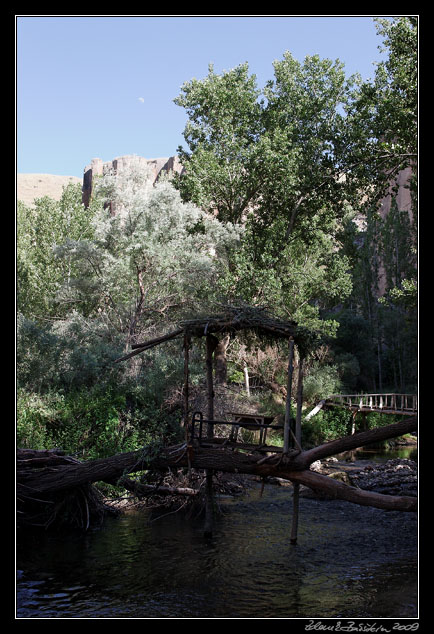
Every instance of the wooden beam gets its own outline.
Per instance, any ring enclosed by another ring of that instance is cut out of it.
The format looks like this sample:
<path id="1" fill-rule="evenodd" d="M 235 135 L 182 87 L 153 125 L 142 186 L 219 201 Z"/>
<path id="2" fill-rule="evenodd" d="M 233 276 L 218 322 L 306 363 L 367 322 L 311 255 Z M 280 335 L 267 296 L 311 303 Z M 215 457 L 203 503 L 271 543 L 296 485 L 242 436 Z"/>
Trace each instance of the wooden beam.
<path id="1" fill-rule="evenodd" d="M 296 439 L 301 447 L 301 419 L 302 415 L 303 393 L 303 369 L 304 359 L 300 355 L 299 360 L 298 372 L 297 395 L 297 402 L 296 425 L 296 432 L 295 430 Z"/>
<path id="2" fill-rule="evenodd" d="M 213 375 L 213 357 L 214 351 L 219 341 L 212 334 L 206 334 L 206 374 L 207 396 L 207 416 L 208 420 L 214 420 L 214 398 Z M 213 436 L 213 426 L 207 423 L 207 436 L 208 438 Z"/>
<path id="3" fill-rule="evenodd" d="M 213 376 L 213 355 L 218 343 L 217 337 L 207 333 L 206 338 L 206 373 L 207 395 L 207 414 L 208 420 L 214 420 L 214 399 Z M 214 502 L 212 478 L 213 478 L 213 469 L 206 469 L 206 489 L 205 518 L 204 535 L 208 537 L 212 536 L 214 520 Z M 213 438 L 213 425 L 207 422 L 207 438 Z"/>
<path id="4" fill-rule="evenodd" d="M 186 440 L 188 439 L 190 434 L 189 423 L 189 356 L 190 338 L 186 333 L 184 336 L 184 385 L 183 404 L 184 414 L 183 418 L 185 433 Z"/>
<path id="5" fill-rule="evenodd" d="M 165 335 L 147 341 L 142 343 L 132 344 L 132 349 L 144 348 L 148 348 L 157 345 L 162 342 L 172 339 L 180 335 L 184 332 L 184 328 L 180 328 Z"/>
<path id="6" fill-rule="evenodd" d="M 287 454 L 289 450 L 290 428 L 291 408 L 291 397 L 292 385 L 293 369 L 294 347 L 294 340 L 290 340 L 289 345 L 288 377 L 287 382 L 287 386 L 286 407 L 285 411 L 284 432 L 284 446 L 283 450 L 284 454 Z"/>
<path id="7" fill-rule="evenodd" d="M 322 400 L 306 415 L 305 420 L 309 420 L 310 418 L 314 416 L 319 412 L 326 402 L 325 398 L 324 400 Z"/>
<path id="8" fill-rule="evenodd" d="M 303 394 L 303 357 L 299 356 L 298 374 L 297 393 L 297 406 L 296 421 L 295 438 L 297 447 L 301 450 L 301 423 Z M 294 545 L 297 543 L 299 511 L 299 492 L 300 486 L 298 482 L 294 482 L 293 487 L 293 513 L 291 530 L 290 543 Z"/>
<path id="9" fill-rule="evenodd" d="M 378 442 L 410 433 L 418 428 L 417 415 L 402 421 L 385 426 L 343 437 L 333 441 L 328 442 L 311 449 L 302 452 L 295 460 L 297 464 L 297 468 L 306 469 L 315 461 L 334 455 L 355 449 L 369 444 Z"/>
<path id="10" fill-rule="evenodd" d="M 183 333 L 183 329 L 179 329 L 161 337 L 156 338 L 140 344 L 132 344 L 132 352 L 129 353 L 115 360 L 114 363 L 118 363 L 129 359 L 144 351 L 152 348 L 158 345 L 163 342 L 168 341 L 175 338 L 179 336 Z"/>

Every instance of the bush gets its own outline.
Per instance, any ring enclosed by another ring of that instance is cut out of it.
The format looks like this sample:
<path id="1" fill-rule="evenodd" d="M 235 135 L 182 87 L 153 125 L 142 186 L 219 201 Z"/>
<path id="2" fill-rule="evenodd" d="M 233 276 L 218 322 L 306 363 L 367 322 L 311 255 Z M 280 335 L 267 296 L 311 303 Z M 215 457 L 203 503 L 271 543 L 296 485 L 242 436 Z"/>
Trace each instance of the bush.
<path id="1" fill-rule="evenodd" d="M 47 392 L 42 395 L 19 388 L 17 402 L 17 447 L 37 449 L 62 448 L 67 454 L 79 456 L 84 459 L 95 459 L 138 449 L 144 445 L 159 439 L 166 441 L 179 440 L 179 414 L 166 412 L 162 406 L 162 391 L 151 396 L 137 385 L 130 391 L 126 385 L 116 388 L 104 386 L 97 386 L 72 390 L 65 393 Z"/>
<path id="2" fill-rule="evenodd" d="M 350 433 L 350 413 L 346 410 L 337 408 L 330 411 L 322 411 L 308 421 L 302 422 L 302 443 L 303 447 L 308 446 L 315 446 L 344 436 Z"/>
<path id="3" fill-rule="evenodd" d="M 18 389 L 17 394 L 17 412 L 16 435 L 17 447 L 35 449 L 49 449 L 54 447 L 54 442 L 48 430 L 48 426 L 57 418 L 57 414 L 60 408 L 60 403 L 61 397 L 55 394 L 47 394 L 43 397 L 35 393 L 27 392 L 23 389 Z"/>
<path id="4" fill-rule="evenodd" d="M 304 380 L 303 389 L 304 400 L 308 403 L 315 404 L 321 400 L 332 395 L 340 392 L 342 387 L 337 366 L 331 365 L 323 365 L 315 364 L 307 375 Z"/>

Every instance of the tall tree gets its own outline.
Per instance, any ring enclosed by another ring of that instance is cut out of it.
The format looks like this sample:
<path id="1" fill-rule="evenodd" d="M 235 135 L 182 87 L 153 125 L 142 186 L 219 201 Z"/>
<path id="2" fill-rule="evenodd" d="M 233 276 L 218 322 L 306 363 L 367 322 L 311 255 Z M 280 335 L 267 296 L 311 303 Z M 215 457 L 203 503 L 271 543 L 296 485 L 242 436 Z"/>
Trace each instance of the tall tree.
<path id="1" fill-rule="evenodd" d="M 405 16 L 392 19 L 376 19 L 377 32 L 383 39 L 383 47 L 378 47 L 388 54 L 385 60 L 377 64 L 374 80 L 360 83 L 358 90 L 347 111 L 349 125 L 346 129 L 350 136 L 346 137 L 347 150 L 353 165 L 353 173 L 370 189 L 366 189 L 370 204 L 381 199 L 388 191 L 391 184 L 399 172 L 407 168 L 412 168 L 413 174 L 410 185 L 415 203 L 418 148 L 418 17 Z"/>
<path id="2" fill-rule="evenodd" d="M 70 301 L 63 296 L 62 289 L 69 288 L 76 271 L 73 261 L 70 257 L 59 260 L 54 251 L 55 246 L 68 240 L 80 240 L 91 239 L 93 235 L 92 218 L 96 211 L 95 203 L 85 210 L 81 200 L 81 186 L 70 184 L 65 188 L 59 201 L 45 197 L 36 200 L 34 206 L 28 206 L 18 201 L 17 213 L 17 310 L 28 318 L 47 321 L 64 317 L 72 308 Z M 85 311 L 83 303 L 79 308 Z"/>
<path id="3" fill-rule="evenodd" d="M 180 189 L 183 199 L 191 201 L 208 211 L 217 211 L 220 219 L 237 223 L 241 221 L 249 208 L 256 203 L 261 191 L 261 171 L 263 164 L 262 140 L 263 128 L 263 104 L 259 102 L 260 92 L 257 87 L 255 75 L 249 76 L 247 62 L 218 76 L 210 63 L 208 74 L 203 80 L 194 79 L 183 84 L 180 95 L 174 100 L 177 105 L 185 108 L 189 118 L 184 131 L 184 137 L 188 146 L 188 151 L 179 146 L 178 153 L 185 169 L 180 181 Z"/>
<path id="4" fill-rule="evenodd" d="M 176 103 L 186 108 L 190 118 L 184 133 L 190 151 L 179 149 L 185 171 L 179 182 L 182 196 L 216 212 L 221 217 L 243 222 L 246 228 L 241 249 L 234 256 L 222 285 L 227 295 L 255 303 L 265 303 L 287 316 L 319 325 L 319 309 L 332 298 L 336 301 L 349 293 L 346 257 L 340 257 L 334 237 L 344 212 L 348 183 L 341 178 L 342 165 L 336 152 L 345 122 L 341 108 L 350 100 L 352 81 L 346 79 L 342 64 L 314 56 L 299 62 L 286 52 L 282 61 L 274 63 L 275 80 L 268 82 L 261 97 L 254 75 L 249 76 L 247 63 L 218 77 L 211 66 L 207 78 L 185 83 Z"/>
<path id="5" fill-rule="evenodd" d="M 184 133 L 188 151 L 180 147 L 178 152 L 186 170 L 180 180 L 180 189 L 184 199 L 190 199 L 204 208 L 216 210 L 223 218 L 238 222 L 253 214 L 258 234 L 265 231 L 270 224 L 279 228 L 279 233 L 285 241 L 299 228 L 299 235 L 306 236 L 320 224 L 328 222 L 331 206 L 336 214 L 343 206 L 345 183 L 341 178 L 342 164 L 337 153 L 345 123 L 342 108 L 350 98 L 353 80 L 346 79 L 342 64 L 321 59 L 317 56 L 307 57 L 302 64 L 286 52 L 282 61 L 274 63 L 275 80 L 267 83 L 262 95 L 257 87 L 255 75 L 248 76 L 248 65 L 244 64 L 219 76 L 215 74 L 212 65 L 206 78 L 185 83 L 175 103 L 185 108 L 189 117 Z"/>
<path id="6" fill-rule="evenodd" d="M 169 182 L 162 182 L 150 188 L 148 176 L 139 163 L 126 172 L 105 175 L 97 185 L 97 197 L 101 195 L 103 203 L 112 202 L 112 207 L 102 205 L 93 222 L 94 236 L 92 240 L 67 241 L 57 247 L 56 255 L 64 260 L 72 257 L 79 272 L 70 288 L 73 297 L 86 297 L 93 302 L 93 317 L 106 322 L 112 328 L 125 336 L 125 345 L 136 342 L 150 326 L 188 309 L 211 294 L 216 275 L 229 250 L 237 243 L 239 232 L 232 224 L 223 224 L 191 203 L 182 203 L 179 194 Z"/>

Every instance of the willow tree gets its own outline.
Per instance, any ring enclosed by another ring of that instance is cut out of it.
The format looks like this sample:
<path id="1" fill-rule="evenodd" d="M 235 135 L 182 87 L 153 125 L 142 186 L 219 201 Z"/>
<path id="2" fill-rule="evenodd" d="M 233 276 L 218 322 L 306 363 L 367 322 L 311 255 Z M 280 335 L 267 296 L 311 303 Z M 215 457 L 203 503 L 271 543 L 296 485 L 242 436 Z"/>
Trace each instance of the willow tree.
<path id="1" fill-rule="evenodd" d="M 155 187 L 149 186 L 149 179 L 145 169 L 137 162 L 126 172 L 105 175 L 97 184 L 97 197 L 104 202 L 93 221 L 94 237 L 90 240 L 68 240 L 56 247 L 56 254 L 59 259 L 72 258 L 77 270 L 75 278 L 69 285 L 71 301 L 81 297 L 93 302 L 92 319 L 106 323 L 111 330 L 121 334 L 127 347 L 162 320 L 171 320 L 173 316 L 189 310 L 197 302 L 204 301 L 212 291 L 219 268 L 230 250 L 238 243 L 239 231 L 233 224 L 220 222 L 191 203 L 183 203 L 179 194 L 169 181 L 158 183 Z"/>

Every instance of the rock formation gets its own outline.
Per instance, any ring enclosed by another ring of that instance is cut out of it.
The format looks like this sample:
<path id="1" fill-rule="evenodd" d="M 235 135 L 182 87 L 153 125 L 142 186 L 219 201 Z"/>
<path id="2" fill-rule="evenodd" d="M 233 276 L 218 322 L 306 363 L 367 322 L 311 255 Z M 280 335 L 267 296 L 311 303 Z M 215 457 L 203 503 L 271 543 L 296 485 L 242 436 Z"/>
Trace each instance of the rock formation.
<path id="1" fill-rule="evenodd" d="M 411 193 L 409 185 L 413 174 L 411 167 L 407 167 L 399 172 L 394 180 L 391 184 L 388 193 L 382 200 L 379 207 L 379 215 L 384 221 L 391 209 L 393 196 L 395 198 L 396 204 L 399 211 L 408 214 L 409 223 L 412 227 L 414 222 Z M 378 263 L 379 268 L 378 273 L 378 296 L 380 297 L 384 295 L 387 289 L 387 279 L 386 268 L 381 257 Z"/>
<path id="2" fill-rule="evenodd" d="M 133 162 L 137 162 L 142 163 L 150 169 L 150 181 L 152 185 L 156 182 L 163 173 L 181 173 L 183 169 L 178 157 L 174 156 L 167 158 L 146 159 L 146 158 L 134 155 L 125 155 L 114 159 L 108 162 L 104 162 L 99 158 L 92 159 L 91 163 L 85 167 L 83 176 L 82 199 L 83 203 L 87 208 L 91 198 L 94 178 L 112 172 L 116 174 L 129 169 Z"/>

